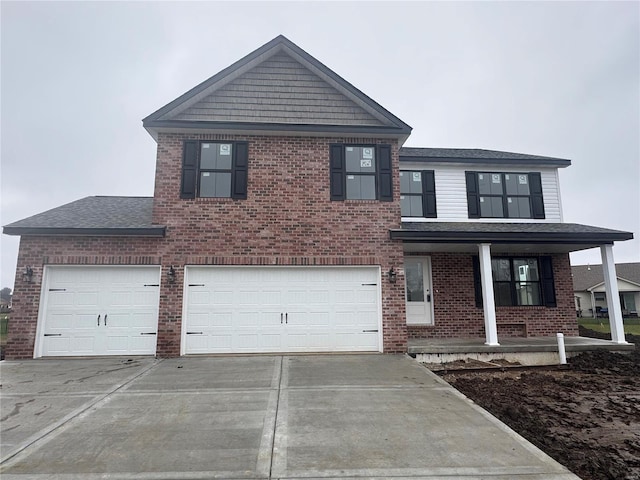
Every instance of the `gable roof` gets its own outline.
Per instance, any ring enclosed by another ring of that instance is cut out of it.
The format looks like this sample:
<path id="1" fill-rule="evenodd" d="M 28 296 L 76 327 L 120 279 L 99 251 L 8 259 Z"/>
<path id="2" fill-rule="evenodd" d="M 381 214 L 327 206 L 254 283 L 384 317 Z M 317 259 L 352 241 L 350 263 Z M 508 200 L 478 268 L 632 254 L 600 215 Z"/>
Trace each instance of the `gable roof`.
<path id="1" fill-rule="evenodd" d="M 595 265 L 579 265 L 571 267 L 574 287 L 574 291 L 585 291 L 604 282 L 603 268 L 601 264 Z M 616 264 L 616 273 L 617 278 L 631 282 L 631 283 L 640 284 L 640 263 L 620 263 Z"/>
<path id="2" fill-rule="evenodd" d="M 471 163 L 516 164 L 531 165 L 529 164 L 563 167 L 571 166 L 571 161 L 567 159 L 509 152 L 479 149 L 443 148 L 430 148 L 402 147 L 399 152 L 400 161 L 425 162 L 450 163 Z"/>
<path id="3" fill-rule="evenodd" d="M 181 129 L 204 131 L 213 129 L 217 131 L 300 132 L 316 132 L 346 134 L 375 134 L 405 139 L 411 133 L 411 127 L 289 40 L 281 35 L 195 87 L 142 120 L 144 127 L 157 139 L 157 132 Z"/>
<path id="4" fill-rule="evenodd" d="M 152 219 L 153 197 L 117 197 L 91 196 L 61 206 L 10 224 L 3 227 L 3 233 L 10 235 L 91 235 L 124 236 L 149 236 L 162 237 L 165 233 L 165 227 L 160 225 L 152 225 Z"/>

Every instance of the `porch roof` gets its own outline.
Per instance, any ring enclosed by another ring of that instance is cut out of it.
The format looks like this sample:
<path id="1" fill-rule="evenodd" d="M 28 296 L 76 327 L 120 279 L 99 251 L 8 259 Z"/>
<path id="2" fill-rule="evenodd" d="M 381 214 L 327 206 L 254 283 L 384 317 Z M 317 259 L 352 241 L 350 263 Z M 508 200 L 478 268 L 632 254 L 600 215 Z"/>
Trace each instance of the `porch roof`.
<path id="1" fill-rule="evenodd" d="M 615 241 L 622 241 L 632 239 L 633 233 L 573 223 L 542 223 L 468 222 L 402 222 L 402 229 L 390 229 L 390 239 L 401 240 L 405 245 L 405 251 L 413 251 L 468 252 L 477 251 L 476 245 L 482 243 L 491 243 L 493 252 L 567 253 L 611 244 Z"/>

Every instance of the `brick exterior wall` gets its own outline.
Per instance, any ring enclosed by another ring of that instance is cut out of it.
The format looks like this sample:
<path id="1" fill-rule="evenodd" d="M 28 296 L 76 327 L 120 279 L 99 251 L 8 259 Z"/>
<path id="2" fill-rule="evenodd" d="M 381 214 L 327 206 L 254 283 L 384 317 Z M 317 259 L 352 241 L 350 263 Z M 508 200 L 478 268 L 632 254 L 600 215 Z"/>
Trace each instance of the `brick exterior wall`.
<path id="1" fill-rule="evenodd" d="M 400 227 L 399 176 L 394 177 L 394 202 L 364 201 L 330 201 L 329 166 L 329 145 L 333 143 L 392 143 L 393 172 L 399 172 L 396 142 L 385 139 L 305 137 L 245 136 L 210 134 L 187 135 L 159 134 L 153 222 L 167 226 L 167 236 L 160 245 L 164 265 L 176 265 L 179 277 L 175 285 L 180 285 L 185 265 L 193 264 L 228 265 L 380 265 L 383 273 L 402 264 L 402 244 L 389 239 L 389 229 Z M 249 165 L 248 196 L 247 200 L 215 199 L 179 199 L 183 143 L 184 139 L 249 142 Z M 401 279 L 394 285 L 382 278 L 383 347 L 385 352 L 405 352 L 407 339 L 404 309 L 404 288 Z M 160 310 L 166 315 L 165 332 L 159 332 L 158 352 L 163 355 L 178 356 L 182 309 L 182 293 L 175 286 L 161 287 Z"/>
<path id="2" fill-rule="evenodd" d="M 432 274 L 432 285 L 434 312 L 434 326 L 408 326 L 408 338 L 464 338 L 485 337 L 483 309 L 475 304 L 472 254 L 446 253 L 425 254 L 431 256 Z M 496 307 L 496 315 L 499 339 L 502 336 L 552 336 L 559 332 L 572 336 L 578 336 L 578 328 L 575 311 L 569 254 L 556 254 L 552 258 L 557 307 L 551 308 L 540 306 L 516 307 Z M 531 256 L 529 253 L 520 256 Z"/>
<path id="3" fill-rule="evenodd" d="M 21 242 L 14 295 L 15 312 L 12 316 L 7 358 L 27 358 L 33 356 L 43 266 L 59 264 L 113 265 L 162 264 L 157 354 L 166 357 L 179 356 L 182 321 L 182 282 L 185 265 L 379 265 L 383 273 L 382 284 L 383 346 L 384 352 L 405 352 L 407 344 L 404 298 L 404 279 L 400 275 L 394 285 L 388 282 L 385 274 L 391 267 L 400 268 L 403 260 L 402 243 L 389 240 L 389 229 L 400 227 L 398 147 L 395 141 L 387 139 L 253 136 L 159 134 L 158 141 L 153 223 L 167 226 L 167 237 L 160 239 L 87 237 L 24 237 Z M 249 141 L 249 165 L 248 198 L 244 200 L 218 199 L 180 199 L 182 148 L 184 139 L 239 141 Z M 330 201 L 329 182 L 329 147 L 331 143 L 373 144 L 378 143 L 392 144 L 394 180 L 394 201 Z M 21 283 L 21 274 L 27 264 L 34 268 L 34 281 L 30 284 Z M 169 266 L 176 268 L 177 278 L 173 285 L 165 281 Z"/>

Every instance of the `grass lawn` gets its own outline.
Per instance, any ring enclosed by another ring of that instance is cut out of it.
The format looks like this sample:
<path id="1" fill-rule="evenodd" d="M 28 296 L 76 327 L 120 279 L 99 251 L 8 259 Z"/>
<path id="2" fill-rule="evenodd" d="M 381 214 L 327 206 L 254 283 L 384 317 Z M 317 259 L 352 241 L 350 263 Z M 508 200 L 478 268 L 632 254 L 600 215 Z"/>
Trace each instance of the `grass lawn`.
<path id="1" fill-rule="evenodd" d="M 0 345 L 5 345 L 6 341 L 7 334 L 7 330 L 9 315 L 7 314 L 0 314 Z"/>
<path id="2" fill-rule="evenodd" d="M 578 318 L 579 325 L 592 330 L 603 333 L 610 333 L 609 318 L 596 319 L 590 318 Z M 624 327 L 625 333 L 629 334 L 640 335 L 640 318 L 624 318 Z"/>

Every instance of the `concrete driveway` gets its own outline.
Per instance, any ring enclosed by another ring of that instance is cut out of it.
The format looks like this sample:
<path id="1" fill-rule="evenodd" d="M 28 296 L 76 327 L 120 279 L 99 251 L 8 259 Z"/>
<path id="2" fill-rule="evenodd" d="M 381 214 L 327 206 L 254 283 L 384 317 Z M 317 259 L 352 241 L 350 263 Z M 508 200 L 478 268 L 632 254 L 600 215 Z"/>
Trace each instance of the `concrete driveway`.
<path id="1" fill-rule="evenodd" d="M 578 479 L 409 357 L 388 355 L 312 355 L 298 356 L 192 357 L 166 360 L 117 358 L 13 361 L 2 363 L 2 478 L 64 480 L 87 479 L 139 479 L 372 478 L 484 479 L 559 480 Z"/>

